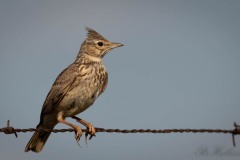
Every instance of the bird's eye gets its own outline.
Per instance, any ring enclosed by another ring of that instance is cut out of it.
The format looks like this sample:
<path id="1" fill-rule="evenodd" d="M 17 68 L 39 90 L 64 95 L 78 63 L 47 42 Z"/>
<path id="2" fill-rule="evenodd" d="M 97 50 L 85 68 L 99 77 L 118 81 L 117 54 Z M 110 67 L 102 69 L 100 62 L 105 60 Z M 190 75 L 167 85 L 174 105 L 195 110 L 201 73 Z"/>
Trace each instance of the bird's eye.
<path id="1" fill-rule="evenodd" d="M 100 46 L 103 46 L 103 43 L 101 42 L 96 43 Z"/>

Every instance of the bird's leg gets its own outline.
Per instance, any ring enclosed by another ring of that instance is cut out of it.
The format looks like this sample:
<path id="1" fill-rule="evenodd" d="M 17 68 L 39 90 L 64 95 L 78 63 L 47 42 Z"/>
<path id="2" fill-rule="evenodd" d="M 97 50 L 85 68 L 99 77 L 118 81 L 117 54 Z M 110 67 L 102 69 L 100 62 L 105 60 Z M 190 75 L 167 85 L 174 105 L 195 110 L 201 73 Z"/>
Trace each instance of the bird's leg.
<path id="1" fill-rule="evenodd" d="M 61 123 L 65 124 L 73 128 L 74 130 L 75 128 L 75 138 L 77 142 L 79 141 L 81 136 L 82 136 L 82 131 L 80 127 L 71 123 L 70 123 L 66 121 L 61 117 L 58 117 L 58 122 Z"/>
<path id="2" fill-rule="evenodd" d="M 85 140 L 87 144 L 87 137 L 89 133 L 90 135 L 89 139 L 90 141 L 92 137 L 97 135 L 95 135 L 96 132 L 94 126 L 90 123 L 86 121 L 75 116 L 70 117 L 76 120 L 76 121 L 87 127 L 87 131 L 88 130 L 85 135 Z"/>

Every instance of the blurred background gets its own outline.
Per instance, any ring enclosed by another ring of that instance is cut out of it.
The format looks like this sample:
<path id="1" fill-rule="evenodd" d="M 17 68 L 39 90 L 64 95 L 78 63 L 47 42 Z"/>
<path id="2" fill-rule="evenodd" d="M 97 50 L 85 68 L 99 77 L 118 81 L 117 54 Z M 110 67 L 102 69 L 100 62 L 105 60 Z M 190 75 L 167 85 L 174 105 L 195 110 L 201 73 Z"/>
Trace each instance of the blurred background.
<path id="1" fill-rule="evenodd" d="M 40 1 L 32 0 L 0 0 L 0 120 L 0 128 L 5 127 L 8 119 L 15 128 L 28 128 L 35 127 L 38 123 L 42 105 L 54 80 L 63 69 L 73 62 L 86 35 L 85 26 L 93 28 L 109 40 L 125 44 L 125 46 L 112 51 L 103 59 L 109 74 L 109 83 L 107 89 L 90 108 L 78 116 L 94 124 L 95 127 L 129 129 L 170 129 L 174 128 L 211 129 L 233 129 L 233 122 L 240 122 L 240 30 L 240 1 L 236 0 L 227 1 L 223 0 L 183 0 L 117 1 L 103 0 L 99 1 L 71 0 L 44 0 Z M 89 159 L 120 160 L 125 159 L 154 160 L 163 159 L 167 160 L 178 159 L 190 160 L 195 159 L 240 159 L 240 141 L 238 135 L 236 139 L 237 147 L 233 149 L 231 135 L 217 134 L 182 134 L 178 133 L 164 134 L 136 134 L 98 133 L 86 146 L 83 137 L 79 148 L 74 138 L 74 133 L 60 133 L 51 135 L 42 152 L 38 154 L 31 152 L 25 153 L 24 148 L 33 133 L 19 133 L 17 139 L 12 135 L 0 134 L 0 154 L 2 160 L 22 159 L 26 160 L 55 159 Z M 58 124 L 56 128 L 68 128 L 70 127 Z M 222 154 L 214 154 L 219 147 Z M 199 154 L 203 150 L 208 151 L 203 155 Z M 231 152 L 236 154 L 226 154 Z"/>

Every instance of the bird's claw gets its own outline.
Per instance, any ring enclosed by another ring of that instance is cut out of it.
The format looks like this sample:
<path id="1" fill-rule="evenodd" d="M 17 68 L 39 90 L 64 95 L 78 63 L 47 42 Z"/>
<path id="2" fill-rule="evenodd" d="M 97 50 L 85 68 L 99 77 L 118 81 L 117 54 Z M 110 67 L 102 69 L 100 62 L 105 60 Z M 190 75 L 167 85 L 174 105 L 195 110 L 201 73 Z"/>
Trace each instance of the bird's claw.
<path id="1" fill-rule="evenodd" d="M 85 134 L 85 141 L 87 145 L 87 139 L 91 140 L 92 138 L 96 136 L 95 133 L 96 133 L 95 129 L 93 125 L 89 124 L 87 128 L 87 130 Z M 89 137 L 88 139 L 88 135 L 90 135 Z"/>
<path id="2" fill-rule="evenodd" d="M 81 140 L 80 139 L 82 135 L 82 131 L 80 127 L 77 127 L 75 131 L 75 138 L 77 142 Z"/>
<path id="3" fill-rule="evenodd" d="M 94 134 L 90 134 L 89 139 L 88 137 L 89 133 L 87 131 L 85 134 L 85 141 L 87 145 L 87 141 L 88 139 L 91 140 L 93 138 L 91 137 L 96 137 L 96 135 Z"/>

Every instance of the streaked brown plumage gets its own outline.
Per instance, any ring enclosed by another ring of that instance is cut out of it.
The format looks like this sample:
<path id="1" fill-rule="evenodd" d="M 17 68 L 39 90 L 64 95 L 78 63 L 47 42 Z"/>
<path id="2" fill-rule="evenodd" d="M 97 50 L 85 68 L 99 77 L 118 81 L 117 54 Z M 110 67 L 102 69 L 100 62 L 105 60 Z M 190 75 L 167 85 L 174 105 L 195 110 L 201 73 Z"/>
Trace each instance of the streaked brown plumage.
<path id="1" fill-rule="evenodd" d="M 36 128 L 45 129 L 53 129 L 57 123 L 63 123 L 71 127 L 76 130 L 75 135 L 76 140 L 79 141 L 82 134 L 81 128 L 78 126 L 70 123 L 65 120 L 66 117 L 71 117 L 75 119 L 79 122 L 87 127 L 90 134 L 93 135 L 95 134 L 95 130 L 93 126 L 88 122 L 78 118 L 75 115 L 79 114 L 85 110 L 94 103 L 95 99 L 102 93 L 103 93 L 107 85 L 108 81 L 108 75 L 106 70 L 102 62 L 102 59 L 109 50 L 119 47 L 124 45 L 118 43 L 110 42 L 94 30 L 89 28 L 85 28 L 88 31 L 86 40 L 82 44 L 79 52 L 74 62 L 61 72 L 56 79 L 49 92 L 43 105 L 39 123 Z M 37 152 L 41 151 L 50 134 L 49 132 L 35 132 L 25 148 L 26 152 L 30 150 Z"/>

